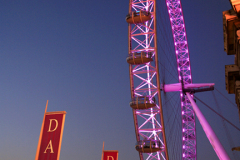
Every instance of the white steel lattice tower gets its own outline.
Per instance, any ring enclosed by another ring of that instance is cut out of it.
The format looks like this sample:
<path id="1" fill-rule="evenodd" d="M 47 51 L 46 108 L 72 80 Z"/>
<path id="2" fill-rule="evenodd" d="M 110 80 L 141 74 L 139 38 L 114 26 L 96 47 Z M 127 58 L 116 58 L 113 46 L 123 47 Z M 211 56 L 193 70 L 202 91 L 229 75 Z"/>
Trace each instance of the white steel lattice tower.
<path id="1" fill-rule="evenodd" d="M 133 113 L 136 137 L 137 142 L 136 146 L 136 150 L 139 151 L 139 155 L 141 160 L 145 159 L 147 160 L 152 159 L 163 160 L 168 159 L 168 155 L 165 135 L 163 117 L 162 112 L 159 77 L 158 64 L 157 44 L 156 29 L 156 4 L 155 0 L 130 0 L 129 7 L 129 13 L 126 18 L 126 20 L 128 23 L 128 31 L 129 51 L 127 59 L 129 65 L 131 96 L 131 100 L 130 105 L 133 109 Z"/>

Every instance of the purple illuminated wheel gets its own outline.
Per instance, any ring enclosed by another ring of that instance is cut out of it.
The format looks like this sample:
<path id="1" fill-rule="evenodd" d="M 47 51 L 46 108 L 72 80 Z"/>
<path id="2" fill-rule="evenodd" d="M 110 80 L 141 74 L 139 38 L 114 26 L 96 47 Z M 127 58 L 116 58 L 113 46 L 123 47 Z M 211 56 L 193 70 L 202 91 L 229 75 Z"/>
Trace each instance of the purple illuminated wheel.
<path id="1" fill-rule="evenodd" d="M 147 159 L 164 159 L 162 160 L 169 159 L 168 152 L 167 142 L 166 137 L 169 137 L 165 133 L 163 109 L 162 108 L 160 77 L 159 74 L 158 45 L 159 41 L 157 39 L 156 4 L 156 0 L 130 0 L 129 11 L 126 20 L 128 23 L 128 34 L 129 52 L 127 57 L 127 61 L 129 65 L 129 70 L 131 94 L 130 106 L 132 107 L 136 137 L 136 144 L 135 148 L 139 153 L 140 160 Z M 192 83 L 188 47 L 184 22 L 180 0 L 166 0 L 166 4 L 169 16 L 174 42 L 174 53 L 176 54 L 177 64 L 176 68 L 178 75 L 178 81 L 187 84 Z M 183 93 L 180 93 L 181 105 L 179 104 L 181 115 L 181 138 L 182 144 L 176 147 L 181 150 L 181 159 L 196 159 L 196 142 L 195 119 L 194 112 L 189 102 Z M 164 101 L 163 108 L 166 102 Z"/>
<path id="2" fill-rule="evenodd" d="M 167 7 L 170 21 L 171 25 L 172 33 L 174 41 L 175 51 L 177 63 L 177 67 L 178 77 L 179 83 L 187 84 L 191 84 L 192 82 L 190 62 L 188 46 L 185 26 L 182 9 L 181 2 L 180 0 L 166 0 Z M 182 124 L 182 159 L 185 160 L 193 160 L 197 159 L 196 146 L 196 137 L 195 116 L 194 111 L 189 100 L 188 99 L 181 91 L 180 93 L 181 107 L 181 112 L 182 116 L 181 120 Z"/>

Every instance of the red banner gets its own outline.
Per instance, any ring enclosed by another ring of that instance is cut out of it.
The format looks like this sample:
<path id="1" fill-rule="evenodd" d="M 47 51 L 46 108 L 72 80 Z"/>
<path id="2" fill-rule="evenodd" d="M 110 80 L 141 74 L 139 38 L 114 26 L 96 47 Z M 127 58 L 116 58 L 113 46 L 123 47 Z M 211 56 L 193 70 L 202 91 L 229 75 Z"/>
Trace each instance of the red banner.
<path id="1" fill-rule="evenodd" d="M 61 144 L 63 131 L 64 125 L 66 111 L 61 111 L 59 112 L 46 112 L 45 116 L 44 117 L 43 126 L 40 137 L 40 141 L 39 145 L 40 145 L 38 152 L 37 150 L 37 155 L 36 159 L 39 160 L 59 160 Z"/>
<path id="2" fill-rule="evenodd" d="M 103 160 L 118 160 L 118 151 L 116 150 L 107 150 L 103 151 Z"/>

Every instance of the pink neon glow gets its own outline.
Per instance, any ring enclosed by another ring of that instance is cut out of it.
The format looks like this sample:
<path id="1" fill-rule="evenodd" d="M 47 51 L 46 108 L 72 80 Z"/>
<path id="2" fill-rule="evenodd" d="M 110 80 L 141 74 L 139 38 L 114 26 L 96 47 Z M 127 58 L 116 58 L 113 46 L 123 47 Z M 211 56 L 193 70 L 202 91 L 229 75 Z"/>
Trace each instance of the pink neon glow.
<path id="1" fill-rule="evenodd" d="M 174 38 L 175 50 L 178 68 L 179 79 L 179 83 L 181 83 L 181 79 L 186 86 L 186 84 L 190 84 L 192 83 L 190 63 L 189 60 L 189 53 L 188 49 L 186 33 L 181 3 L 180 0 L 166 0 L 169 16 L 172 28 L 173 38 Z M 183 153 L 187 153 L 187 155 L 191 154 L 191 159 L 195 159 L 196 157 L 196 138 L 190 140 L 187 138 L 188 139 L 183 139 L 182 144 L 186 144 L 186 147 L 182 149 L 183 155 L 183 159 L 188 159 L 188 157 Z M 194 128 L 194 132 L 196 132 L 195 125 L 195 117 L 193 117 L 194 121 L 182 121 L 183 132 L 182 135 L 187 135 L 187 136 L 193 131 L 188 128 Z M 183 120 L 183 117 L 188 114 L 186 113 L 192 112 L 192 115 L 194 115 L 194 112 L 191 107 L 188 107 L 188 112 L 185 112 L 185 111 L 187 107 L 183 107 L 186 106 L 190 106 L 190 104 L 186 99 L 188 98 L 181 98 L 182 117 Z M 180 94 L 181 97 L 185 97 L 186 96 L 181 93 Z M 191 142 L 194 141 L 193 143 Z"/>
<path id="2" fill-rule="evenodd" d="M 171 92 L 182 91 L 182 84 L 180 83 L 177 83 L 173 84 L 165 84 L 164 87 L 164 92 Z M 185 84 L 184 87 L 186 89 L 194 89 L 199 88 L 210 87 L 214 86 L 214 83 L 200 83 L 198 84 Z M 183 94 L 180 95 L 183 96 Z"/>
<path id="3" fill-rule="evenodd" d="M 192 97 L 189 93 L 186 93 L 188 98 L 189 99 L 196 114 L 204 131 L 208 138 L 212 146 L 220 160 L 230 160 L 230 159 L 226 152 L 221 143 L 217 137 L 215 133 L 212 129 L 211 127 L 205 118 L 196 104 Z"/>
<path id="4" fill-rule="evenodd" d="M 146 96 L 157 99 L 157 102 L 159 102 L 158 97 L 160 93 L 159 88 L 157 82 L 158 69 L 155 64 L 157 60 L 156 55 L 156 49 L 155 44 L 156 40 L 155 29 L 154 27 L 155 23 L 154 18 L 156 11 L 154 10 L 155 0 L 148 0 L 144 1 L 140 0 L 130 0 L 129 14 L 133 12 L 142 10 L 147 11 L 151 13 L 152 19 L 143 23 L 133 24 L 129 24 L 129 54 L 142 51 L 147 52 L 152 51 L 152 57 L 155 62 L 149 62 L 145 64 L 135 65 L 130 65 L 130 75 L 131 93 L 131 97 Z M 140 141 L 144 139 L 151 139 L 159 141 L 161 144 L 163 150 L 149 154 L 142 153 L 139 152 L 140 159 L 142 160 L 144 159 L 143 154 L 147 160 L 152 159 L 166 159 L 166 155 L 165 148 L 162 131 L 163 127 L 159 119 L 162 115 L 160 115 L 159 104 L 156 104 L 156 107 L 148 109 L 137 110 L 133 110 L 134 123 L 135 127 L 137 141 Z"/>

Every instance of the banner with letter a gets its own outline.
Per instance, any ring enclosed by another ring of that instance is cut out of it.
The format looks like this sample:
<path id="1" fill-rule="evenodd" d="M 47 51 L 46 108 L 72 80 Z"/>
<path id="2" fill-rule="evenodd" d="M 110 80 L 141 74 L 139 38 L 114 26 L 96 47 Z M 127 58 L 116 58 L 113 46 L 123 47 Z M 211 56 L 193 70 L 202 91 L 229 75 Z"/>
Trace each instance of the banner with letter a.
<path id="1" fill-rule="evenodd" d="M 103 153 L 103 160 L 118 160 L 118 151 L 116 150 L 104 150 Z"/>
<path id="2" fill-rule="evenodd" d="M 50 112 L 46 112 L 46 108 L 44 116 L 41 130 L 38 145 L 35 160 L 59 160 L 60 154 L 61 145 L 63 132 L 65 119 L 66 112 L 64 111 Z"/>

